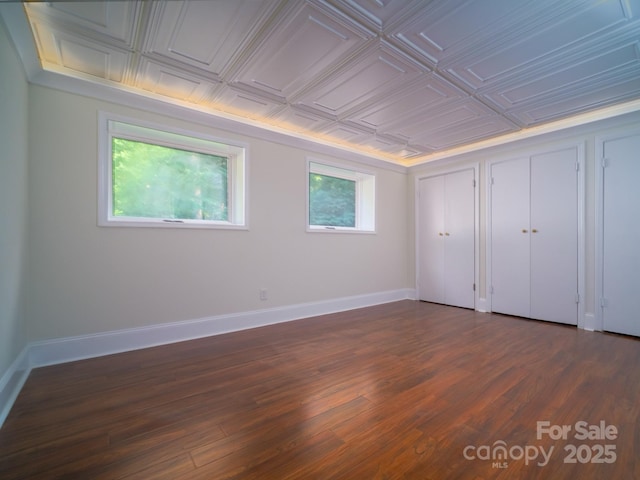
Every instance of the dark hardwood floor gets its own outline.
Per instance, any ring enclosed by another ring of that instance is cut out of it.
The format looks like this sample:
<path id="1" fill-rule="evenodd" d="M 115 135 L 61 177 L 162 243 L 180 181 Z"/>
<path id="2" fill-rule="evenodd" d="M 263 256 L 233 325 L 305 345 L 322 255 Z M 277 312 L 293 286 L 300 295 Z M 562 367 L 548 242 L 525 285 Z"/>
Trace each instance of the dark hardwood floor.
<path id="1" fill-rule="evenodd" d="M 394 303 L 181 343 L 33 370 L 0 433 L 0 479 L 13 479 L 323 479 L 640 479 L 640 339 L 590 332 L 570 327 L 412 301 Z M 546 427 L 538 439 L 538 422 L 547 422 Z M 553 436 L 569 426 L 566 439 Z M 578 438 L 585 431 L 594 438 Z"/>

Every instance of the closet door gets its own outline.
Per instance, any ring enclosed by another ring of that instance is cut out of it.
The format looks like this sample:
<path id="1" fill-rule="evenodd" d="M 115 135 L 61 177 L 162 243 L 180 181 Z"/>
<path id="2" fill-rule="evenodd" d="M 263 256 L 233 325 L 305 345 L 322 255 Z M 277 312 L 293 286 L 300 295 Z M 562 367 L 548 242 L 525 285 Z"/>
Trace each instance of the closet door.
<path id="1" fill-rule="evenodd" d="M 577 325 L 578 225 L 578 190 L 577 151 L 574 147 L 570 149 L 551 152 L 531 157 L 531 205 L 530 209 L 531 275 L 530 287 L 531 291 L 531 318 Z"/>
<path id="2" fill-rule="evenodd" d="M 640 162 L 637 155 L 640 150 L 640 134 L 606 141 L 603 146 L 605 162 L 603 173 L 603 226 L 602 279 L 603 329 L 608 331 L 631 335 L 640 336 L 640 252 L 640 190 L 638 186 L 640 175 Z"/>
<path id="3" fill-rule="evenodd" d="M 473 169 L 449 174 L 444 177 L 445 187 L 445 236 L 444 247 L 445 260 L 444 279 L 445 303 L 461 307 L 470 308 L 475 308 L 475 294 L 474 290 L 475 272 L 475 221 L 474 216 L 475 208 L 474 175 Z"/>
<path id="4" fill-rule="evenodd" d="M 578 149 L 574 147 L 493 164 L 491 165 L 491 289 L 492 311 L 525 317 L 576 325 L 578 316 Z"/>
<path id="5" fill-rule="evenodd" d="M 492 311 L 502 313 L 526 317 L 530 316 L 530 241 L 529 228 L 530 184 L 529 157 L 491 164 L 491 293 Z"/>
<path id="6" fill-rule="evenodd" d="M 426 301 L 438 303 L 445 303 L 445 286 L 443 281 L 445 265 L 444 242 L 444 176 L 436 176 L 419 180 L 419 236 L 419 299 Z"/>
<path id="7" fill-rule="evenodd" d="M 432 302 L 467 308 L 475 308 L 475 203 L 474 170 L 470 169 L 419 180 L 418 226 L 419 258 L 418 271 L 419 299 Z"/>

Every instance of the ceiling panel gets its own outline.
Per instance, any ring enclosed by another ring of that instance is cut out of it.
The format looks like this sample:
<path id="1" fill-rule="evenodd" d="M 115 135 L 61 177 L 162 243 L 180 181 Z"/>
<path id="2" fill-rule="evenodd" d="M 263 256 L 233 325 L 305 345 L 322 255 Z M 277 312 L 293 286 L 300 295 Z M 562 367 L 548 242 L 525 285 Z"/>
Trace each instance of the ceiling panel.
<path id="1" fill-rule="evenodd" d="M 428 160 L 431 155 L 598 109 L 640 100 L 640 0 L 260 0 L 97 1 L 28 3 L 24 7 L 42 69 L 117 88 L 192 105 L 201 112 L 232 114 L 240 121 L 314 138 L 340 146 L 345 144 L 380 159 L 406 165 Z"/>
<path id="2" fill-rule="evenodd" d="M 359 145 L 364 143 L 371 138 L 375 136 L 375 130 L 363 128 L 359 126 L 346 123 L 340 123 L 332 122 L 325 127 L 324 133 L 339 140 Z"/>
<path id="3" fill-rule="evenodd" d="M 388 27 L 395 22 L 402 20 L 421 8 L 426 2 L 423 0 L 330 0 L 330 3 L 338 9 L 347 12 L 348 15 L 365 25 L 377 30 L 382 30 Z"/>
<path id="4" fill-rule="evenodd" d="M 35 23 L 46 24 L 52 29 L 66 32 L 70 35 L 77 35 L 94 38 L 122 47 L 131 47 L 135 33 L 141 5 L 137 2 L 110 2 L 98 1 L 96 2 L 61 2 L 31 3 L 26 5 L 31 21 Z"/>
<path id="5" fill-rule="evenodd" d="M 283 100 L 277 97 L 265 95 L 253 89 L 246 88 L 241 88 L 237 86 L 227 85 L 220 90 L 213 103 L 220 110 L 253 119 L 270 117 L 270 115 L 284 107 Z"/>
<path id="6" fill-rule="evenodd" d="M 319 133 L 323 131 L 330 125 L 335 123 L 332 119 L 316 111 L 311 111 L 300 107 L 292 106 L 286 106 L 270 117 L 277 125 L 285 126 L 293 131 L 300 132 L 310 131 Z"/>
<path id="7" fill-rule="evenodd" d="M 426 145 L 435 151 L 439 151 L 459 146 L 466 145 L 499 135 L 510 133 L 516 130 L 513 126 L 513 123 L 498 114 L 481 116 L 480 118 L 472 119 L 466 121 L 456 122 L 454 128 L 450 128 L 439 126 L 434 124 L 431 129 L 422 129 L 416 133 L 415 137 L 416 145 Z"/>
<path id="8" fill-rule="evenodd" d="M 151 4 L 147 25 L 148 32 L 141 52 L 146 56 L 160 61 L 171 62 L 199 69 L 218 78 L 222 76 L 233 66 L 233 62 L 244 53 L 249 53 L 247 49 L 277 7 L 279 2 L 274 0 L 236 0 L 232 2 L 224 1 L 158 2 Z"/>
<path id="9" fill-rule="evenodd" d="M 38 23 L 33 31 L 36 44 L 39 45 L 40 58 L 43 64 L 66 69 L 71 75 L 87 75 L 119 83 L 123 81 L 129 61 L 129 52 L 105 43 L 101 43 L 81 36 L 67 34 L 63 31 L 56 29 L 45 23 Z"/>
<path id="10" fill-rule="evenodd" d="M 458 100 L 467 96 L 464 92 L 434 74 L 419 75 L 417 81 L 405 85 L 398 91 L 394 91 L 372 103 L 366 105 L 362 108 L 353 112 L 348 116 L 347 120 L 370 128 L 384 130 L 389 124 L 393 124 L 418 114 L 428 116 L 433 109 L 448 103 Z"/>
<path id="11" fill-rule="evenodd" d="M 405 146 L 405 142 L 401 139 L 395 138 L 391 136 L 378 133 L 367 137 L 357 144 L 367 148 L 384 152 L 397 156 L 407 157 L 405 153 L 409 147 Z"/>
<path id="12" fill-rule="evenodd" d="M 45 14 L 50 19 L 61 24 L 65 23 L 85 30 L 93 35 L 97 33 L 130 46 L 135 32 L 135 23 L 138 17 L 139 7 L 136 3 L 120 2 L 80 2 L 76 3 L 62 2 L 47 2 L 50 11 Z"/>
<path id="13" fill-rule="evenodd" d="M 587 57 L 583 58 L 581 62 L 571 62 L 566 65 L 558 65 L 557 69 L 529 80 L 500 88 L 494 88 L 483 95 L 492 100 L 499 106 L 507 109 L 520 106 L 525 103 L 541 102 L 546 98 L 553 101 L 559 97 L 566 98 L 571 96 L 575 89 L 579 85 L 590 90 L 596 90 L 600 86 L 606 87 L 617 79 L 627 78 L 640 80 L 640 55 L 639 44 L 637 41 L 617 48 L 598 51 Z"/>
<path id="14" fill-rule="evenodd" d="M 430 112 L 429 117 L 425 119 L 425 115 L 416 115 L 406 118 L 394 125 L 387 127 L 388 134 L 401 138 L 406 138 L 408 144 L 416 147 L 436 151 L 458 145 L 464 145 L 480 139 L 517 131 L 515 123 L 498 115 L 493 111 L 474 99 L 469 97 Z"/>
<path id="15" fill-rule="evenodd" d="M 237 74 L 229 80 L 234 83 L 248 85 L 266 92 L 288 98 L 315 81 L 325 72 L 335 68 L 335 64 L 343 62 L 346 56 L 365 44 L 372 35 L 357 25 L 331 12 L 303 2 L 291 2 L 296 8 L 287 9 L 280 20 L 274 23 L 268 32 Z"/>
<path id="16" fill-rule="evenodd" d="M 511 111 L 510 114 L 527 124 L 536 125 L 566 117 L 572 114 L 577 114 L 589 109 L 595 109 L 610 106 L 613 98 L 620 103 L 637 100 L 640 87 L 640 77 L 636 76 L 622 81 L 616 80 L 597 89 L 592 88 L 575 90 L 564 98 L 558 98 L 555 102 L 539 103 Z"/>
<path id="17" fill-rule="evenodd" d="M 540 8 L 533 5 L 549 3 L 549 0 L 540 0 L 536 2 L 530 2 L 526 9 L 523 1 L 503 0 L 451 0 L 442 2 L 429 2 L 408 21 L 396 26 L 389 31 L 389 35 L 401 44 L 410 49 L 434 66 L 439 66 L 469 55 L 474 56 L 473 52 L 482 47 L 491 52 L 495 47 L 502 44 L 501 39 L 496 38 L 496 34 L 507 36 L 517 29 L 522 17 L 537 12 Z"/>
<path id="18" fill-rule="evenodd" d="M 137 87 L 158 94 L 188 102 L 196 103 L 205 101 L 211 98 L 219 83 L 206 78 L 201 77 L 185 70 L 176 68 L 170 65 L 159 63 L 147 58 L 141 58 L 139 65 L 137 78 L 134 84 Z"/>
<path id="19" fill-rule="evenodd" d="M 364 104 L 378 97 L 383 98 L 393 92 L 407 82 L 412 82 L 426 70 L 422 67 L 384 42 L 380 42 L 363 52 L 347 64 L 337 70 L 324 81 L 308 91 L 297 99 L 296 103 L 328 113 L 338 118 L 342 116 L 351 109 L 360 108 Z"/>
<path id="20" fill-rule="evenodd" d="M 446 67 L 448 71 L 476 90 L 491 84 L 500 82 L 515 76 L 520 78 L 531 75 L 537 76 L 536 70 L 545 69 L 550 63 L 572 54 L 576 46 L 586 53 L 593 47 L 590 42 L 597 37 L 600 41 L 614 31 L 616 26 L 626 21 L 626 17 L 619 1 L 600 2 L 580 10 L 567 11 L 561 3 L 546 11 L 544 17 L 553 17 L 544 22 L 537 22 L 524 31 L 520 31 L 517 40 L 512 41 L 508 31 L 496 33 L 496 38 L 503 46 L 487 52 L 481 49 L 473 55 L 473 60 L 460 60 L 457 64 Z M 509 35 L 509 41 L 500 41 L 500 35 Z"/>

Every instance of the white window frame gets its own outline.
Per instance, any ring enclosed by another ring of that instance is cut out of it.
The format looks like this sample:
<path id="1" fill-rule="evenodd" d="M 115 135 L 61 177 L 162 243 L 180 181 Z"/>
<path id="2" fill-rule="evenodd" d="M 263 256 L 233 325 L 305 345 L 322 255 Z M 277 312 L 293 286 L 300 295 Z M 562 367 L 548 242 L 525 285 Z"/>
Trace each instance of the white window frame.
<path id="1" fill-rule="evenodd" d="M 198 133 L 181 130 L 135 120 L 104 112 L 99 112 L 98 125 L 99 129 L 98 136 L 98 226 L 134 227 L 183 228 L 226 229 L 248 229 L 247 200 L 248 145 L 221 139 Z M 112 139 L 114 137 L 224 157 L 227 159 L 228 193 L 228 221 L 221 221 L 190 219 L 173 219 L 138 217 L 113 216 Z"/>
<path id="2" fill-rule="evenodd" d="M 338 233 L 361 233 L 372 234 L 376 233 L 376 176 L 374 172 L 357 169 L 348 166 L 315 158 L 308 157 L 306 173 L 306 218 L 307 232 Z M 355 181 L 356 188 L 355 213 L 355 227 L 350 227 L 319 225 L 310 225 L 310 197 L 309 178 L 312 173 Z"/>

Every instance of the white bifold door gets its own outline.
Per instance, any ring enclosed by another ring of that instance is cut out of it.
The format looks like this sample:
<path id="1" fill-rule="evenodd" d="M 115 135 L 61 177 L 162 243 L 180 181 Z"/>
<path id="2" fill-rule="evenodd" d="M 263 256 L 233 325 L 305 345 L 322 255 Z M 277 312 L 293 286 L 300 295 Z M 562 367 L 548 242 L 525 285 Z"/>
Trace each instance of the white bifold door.
<path id="1" fill-rule="evenodd" d="M 461 171 L 420 179 L 418 186 L 418 283 L 420 300 L 468 308 L 475 308 L 475 181 L 473 168 Z"/>
<path id="2" fill-rule="evenodd" d="M 578 151 L 576 147 L 490 164 L 491 212 L 490 232 L 491 276 L 490 281 L 491 311 L 519 316 L 576 325 L 578 316 Z"/>
<path id="3" fill-rule="evenodd" d="M 640 133 L 607 140 L 602 142 L 603 161 L 602 168 L 602 212 L 600 230 L 602 241 L 601 266 L 602 289 L 600 302 L 602 307 L 603 330 L 636 336 L 640 336 L 640 192 L 638 184 L 640 177 Z"/>

